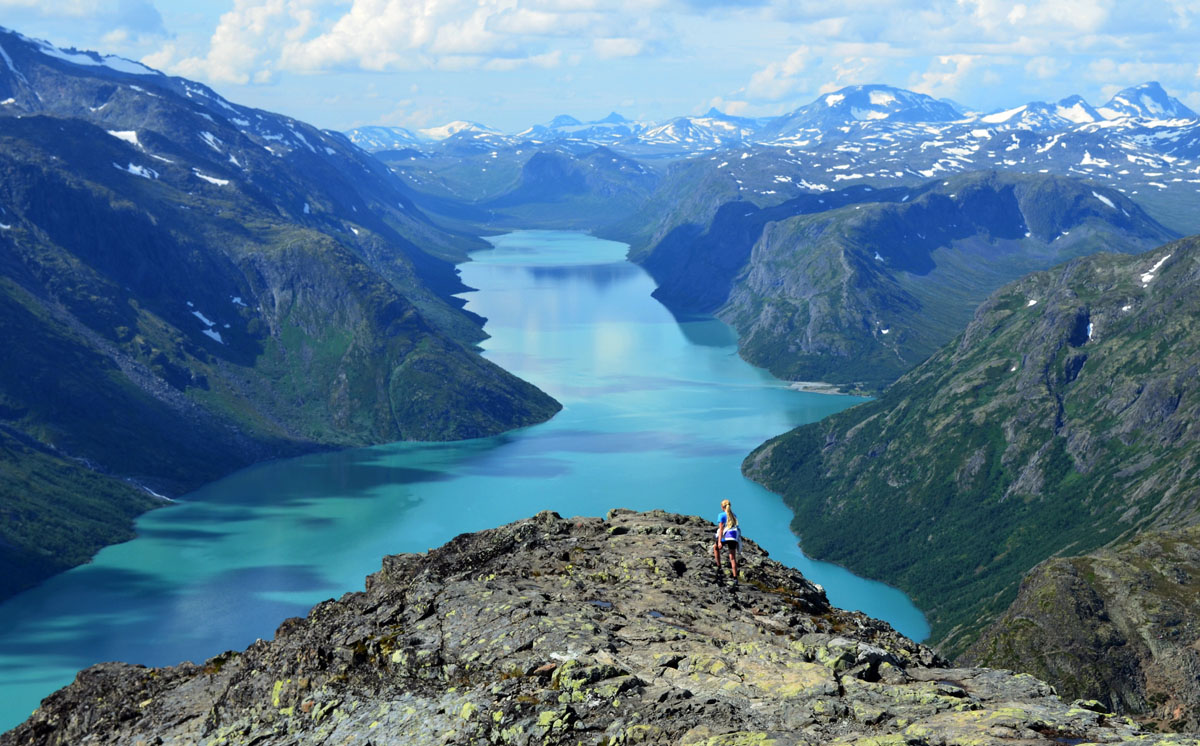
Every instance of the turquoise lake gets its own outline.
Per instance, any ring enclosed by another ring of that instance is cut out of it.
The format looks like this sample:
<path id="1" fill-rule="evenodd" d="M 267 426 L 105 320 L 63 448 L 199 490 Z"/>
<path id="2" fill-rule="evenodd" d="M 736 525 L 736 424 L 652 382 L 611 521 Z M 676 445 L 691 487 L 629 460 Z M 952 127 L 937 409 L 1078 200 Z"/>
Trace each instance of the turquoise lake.
<path id="1" fill-rule="evenodd" d="M 626 245 L 571 232 L 527 231 L 492 238 L 495 250 L 480 252 L 462 268 L 470 310 L 487 318 L 486 356 L 562 401 L 565 409 L 548 423 L 491 438 L 455 443 L 400 443 L 262 464 L 229 476 L 139 519 L 136 540 L 104 549 L 90 565 L 77 568 L 0 605 L 0 732 L 26 718 L 44 696 L 71 681 L 77 669 L 112 659 L 157 666 L 196 661 L 270 637 L 283 618 L 303 615 L 317 602 L 358 589 L 386 554 L 423 551 L 464 532 L 497 526 L 549 508 L 563 515 L 604 515 L 610 508 L 661 509 L 716 519 L 721 499 L 730 498 L 747 537 L 825 588 L 833 603 L 881 618 L 912 638 L 925 639 L 929 630 L 923 616 L 901 592 L 804 556 L 789 528 L 790 512 L 778 497 L 740 476 L 740 463 L 749 451 L 771 436 L 853 405 L 859 399 L 799 392 L 738 358 L 733 331 L 715 319 L 678 320 L 651 296 L 655 284 L 642 269 L 624 260 Z"/>

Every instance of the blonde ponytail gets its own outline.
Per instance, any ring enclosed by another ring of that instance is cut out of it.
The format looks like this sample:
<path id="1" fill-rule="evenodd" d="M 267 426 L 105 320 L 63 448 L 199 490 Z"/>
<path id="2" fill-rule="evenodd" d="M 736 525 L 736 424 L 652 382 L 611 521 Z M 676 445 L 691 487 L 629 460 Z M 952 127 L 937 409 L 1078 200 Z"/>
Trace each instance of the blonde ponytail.
<path id="1" fill-rule="evenodd" d="M 730 500 L 725 499 L 720 503 L 726 517 L 725 526 L 726 530 L 736 527 L 739 524 L 736 516 L 732 510 Z"/>

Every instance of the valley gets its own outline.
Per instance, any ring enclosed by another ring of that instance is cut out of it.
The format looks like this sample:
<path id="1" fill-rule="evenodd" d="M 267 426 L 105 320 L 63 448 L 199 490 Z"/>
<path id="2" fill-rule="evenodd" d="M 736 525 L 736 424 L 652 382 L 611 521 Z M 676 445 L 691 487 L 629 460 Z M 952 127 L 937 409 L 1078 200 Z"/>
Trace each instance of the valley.
<path id="1" fill-rule="evenodd" d="M 285 617 L 350 587 L 409 530 L 421 536 L 411 551 L 546 510 L 597 516 L 614 507 L 702 514 L 732 494 L 775 557 L 824 585 L 833 603 L 879 616 L 951 659 L 1027 670 L 1069 693 L 1169 729 L 1196 729 L 1200 696 L 1178 684 L 1199 666 L 1188 651 L 1195 612 L 1171 582 L 1190 589 L 1196 512 L 1196 334 L 1200 217 L 1200 117 L 1153 81 L 1118 91 L 1098 107 L 1077 96 L 986 113 L 894 86 L 848 85 L 778 117 L 737 117 L 717 110 L 658 122 L 562 116 L 511 134 L 466 121 L 417 130 L 369 125 L 341 133 L 229 101 L 207 86 L 116 57 L 62 48 L 0 28 L 0 340 L 9 352 L 0 373 L 0 599 L 14 629 L 0 666 L 13 672 L 14 725 L 33 701 L 91 662 L 96 638 L 110 639 L 116 657 L 159 666 L 243 646 Z M 206 619 L 214 634 L 153 637 L 145 624 L 176 612 L 121 595 L 156 595 L 194 609 L 235 587 L 246 620 Z M 45 667 L 42 623 L 58 616 L 80 629 L 118 608 L 115 631 L 80 634 L 60 668 Z M 146 556 L 171 566 L 254 543 L 275 536 L 245 558 L 174 582 L 144 568 Z M 305 554 L 329 539 L 348 546 L 317 562 Z M 73 593 L 88 598 L 94 609 L 58 605 Z M 805 382 L 836 396 L 789 390 L 788 381 Z"/>
<path id="2" fill-rule="evenodd" d="M 463 270 L 463 280 L 479 290 L 465 294 L 467 309 L 489 318 L 483 355 L 563 402 L 564 410 L 547 423 L 485 438 L 449 442 L 397 443 L 276 460 L 233 473 L 137 520 L 137 539 L 102 550 L 92 562 L 50 579 L 0 606 L 0 730 L 17 725 L 48 694 L 69 682 L 78 670 L 107 659 L 156 666 L 199 660 L 267 638 L 283 619 L 305 614 L 312 605 L 361 586 L 362 577 L 398 546 L 422 552 L 467 531 L 483 530 L 548 509 L 567 515 L 604 514 L 615 501 L 633 509 L 714 512 L 724 497 L 732 499 L 749 534 L 775 558 L 825 586 L 836 604 L 888 620 L 903 633 L 919 640 L 929 633 L 923 616 L 902 592 L 804 556 L 789 527 L 790 510 L 773 494 L 740 476 L 738 466 L 745 453 L 768 436 L 844 409 L 860 399 L 799 392 L 738 358 L 733 331 L 712 317 L 680 322 L 651 296 L 653 281 L 642 269 L 624 260 L 628 246 L 576 233 L 535 231 L 493 237 L 495 248 L 479 252 Z"/>

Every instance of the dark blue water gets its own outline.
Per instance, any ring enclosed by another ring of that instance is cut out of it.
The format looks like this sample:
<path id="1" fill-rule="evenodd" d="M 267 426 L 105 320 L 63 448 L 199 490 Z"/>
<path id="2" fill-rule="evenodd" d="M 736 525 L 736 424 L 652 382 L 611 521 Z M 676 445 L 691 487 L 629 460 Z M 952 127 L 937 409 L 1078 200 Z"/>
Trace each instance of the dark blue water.
<path id="1" fill-rule="evenodd" d="M 0 731 L 15 726 L 51 691 L 68 683 L 78 669 L 106 659 L 158 665 L 201 659 L 271 636 L 280 621 L 361 586 L 385 554 L 427 550 L 461 533 L 496 526 L 549 508 L 565 515 L 602 515 L 611 508 L 662 509 L 716 518 L 721 498 L 731 499 L 747 536 L 825 588 L 835 605 L 866 611 L 918 640 L 929 634 L 923 616 L 901 592 L 804 557 L 788 527 L 791 515 L 779 498 L 740 476 L 740 461 L 769 436 L 853 405 L 858 399 L 799 392 L 739 359 L 731 330 L 713 318 L 679 322 L 650 296 L 654 283 L 641 269 L 622 260 L 626 246 L 576 233 L 523 232 L 492 239 L 497 247 L 463 267 L 464 281 L 473 288 L 468 308 L 488 318 L 486 356 L 547 391 L 565 405 L 551 422 L 493 438 L 454 443 L 396 444 L 270 463 L 247 469 L 189 495 L 176 506 L 145 515 L 138 523 L 139 539 L 103 550 L 94 560 L 0 606 Z"/>

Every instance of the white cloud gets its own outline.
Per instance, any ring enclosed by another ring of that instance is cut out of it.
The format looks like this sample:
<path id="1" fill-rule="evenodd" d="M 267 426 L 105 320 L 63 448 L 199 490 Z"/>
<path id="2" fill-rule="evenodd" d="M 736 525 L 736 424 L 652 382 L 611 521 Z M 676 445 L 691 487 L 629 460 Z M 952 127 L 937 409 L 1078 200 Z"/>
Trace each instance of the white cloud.
<path id="1" fill-rule="evenodd" d="M 1106 95 L 1110 95 L 1123 88 L 1150 80 L 1167 81 L 1185 81 L 1190 77 L 1194 82 L 1191 62 L 1173 62 L 1118 61 L 1111 58 L 1101 58 L 1092 61 L 1088 66 L 1087 76 L 1092 80 L 1105 85 Z M 1172 87 L 1165 82 L 1170 93 Z M 1184 92 L 1177 89 L 1178 94 Z"/>
<path id="2" fill-rule="evenodd" d="M 609 59 L 623 57 L 633 57 L 642 54 L 647 46 L 643 40 L 626 37 L 615 37 L 613 38 L 598 38 L 593 40 L 593 48 L 597 56 L 601 59 Z"/>
<path id="3" fill-rule="evenodd" d="M 562 63 L 562 50 L 555 50 L 544 54 L 526 57 L 506 58 L 493 58 L 483 63 L 482 67 L 489 70 L 508 71 L 528 66 L 549 69 L 559 67 Z"/>
<path id="4" fill-rule="evenodd" d="M 599 60 L 648 54 L 661 30 L 658 25 L 618 4 L 569 0 L 236 0 L 234 9 L 222 15 L 205 54 L 176 59 L 170 56 L 173 73 L 201 76 L 213 81 L 240 83 L 267 79 L 280 70 L 311 73 L 339 70 L 387 71 L 431 69 L 454 70 L 471 69 L 510 70 L 522 67 L 555 67 L 588 51 Z M 158 61 L 168 57 L 166 46 L 153 56 Z"/>
<path id="5" fill-rule="evenodd" d="M 912 89 L 936 97 L 947 97 L 956 95 L 979 58 L 977 55 L 955 54 L 938 56 L 927 70 L 919 76 Z"/>
<path id="6" fill-rule="evenodd" d="M 771 63 L 751 75 L 750 80 L 745 89 L 745 93 L 752 98 L 771 100 L 778 100 L 792 93 L 797 85 L 799 76 L 809 64 L 812 54 L 808 46 L 800 46 L 789 54 L 783 61 Z"/>
<path id="7" fill-rule="evenodd" d="M 211 38 L 208 53 L 204 57 L 194 56 L 167 63 L 171 72 L 188 77 L 200 77 L 210 81 L 240 84 L 269 82 L 272 77 L 272 62 L 269 56 L 272 50 L 285 42 L 295 30 L 311 20 L 301 7 L 294 13 L 288 0 L 236 0 L 234 9 L 223 14 Z M 157 58 L 166 52 L 165 48 L 151 57 Z"/>
<path id="8" fill-rule="evenodd" d="M 1015 29 L 1021 31 L 1041 28 L 1068 30 L 1076 32 L 1089 32 L 1097 30 L 1108 18 L 1115 0 L 1034 0 L 1014 5 L 1004 0 L 958 0 L 959 6 L 970 10 L 970 18 L 980 30 L 990 33 L 995 32 L 1008 33 Z"/>
<path id="9" fill-rule="evenodd" d="M 1024 66 L 1024 70 L 1030 75 L 1043 80 L 1057 77 L 1071 67 L 1071 61 L 1044 55 L 1030 59 Z"/>

